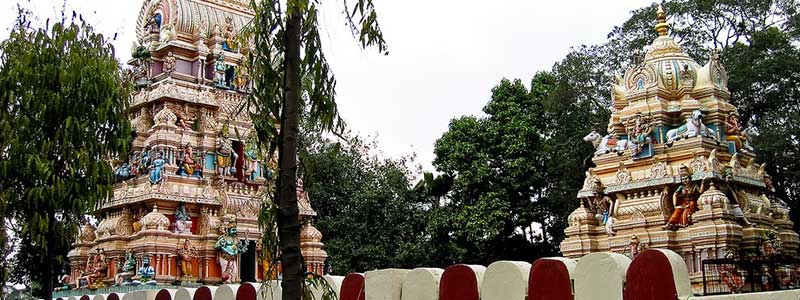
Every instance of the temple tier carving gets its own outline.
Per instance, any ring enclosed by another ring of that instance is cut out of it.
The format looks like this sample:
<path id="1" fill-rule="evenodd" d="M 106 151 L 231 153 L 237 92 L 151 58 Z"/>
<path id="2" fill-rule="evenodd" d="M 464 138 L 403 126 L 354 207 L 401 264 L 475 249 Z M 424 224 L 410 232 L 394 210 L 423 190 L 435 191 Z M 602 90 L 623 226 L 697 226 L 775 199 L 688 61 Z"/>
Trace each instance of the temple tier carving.
<path id="1" fill-rule="evenodd" d="M 772 196 L 771 179 L 749 145 L 748 133 L 740 123 L 736 107 L 729 102 L 731 95 L 727 88 L 727 75 L 714 50 L 704 66 L 695 62 L 668 33 L 665 12 L 659 7 L 656 29 L 658 35 L 648 50 L 642 63 L 629 69 L 611 85 L 612 108 L 607 133 L 591 132 L 583 139 L 596 147 L 593 159 L 595 166 L 587 171 L 583 186 L 577 195 L 581 205 L 569 216 L 561 251 L 566 257 L 575 258 L 594 252 L 635 253 L 631 245 L 645 244 L 650 248 L 667 248 L 683 256 L 688 266 L 695 291 L 701 292 L 701 263 L 703 259 L 724 258 L 726 252 L 741 255 L 767 255 L 764 245 L 779 242 L 781 254 L 796 255 L 800 241 L 787 216 L 788 206 Z"/>
<path id="2" fill-rule="evenodd" d="M 257 219 L 263 201 L 271 195 L 275 162 L 267 161 L 270 156 L 260 152 L 253 135 L 253 126 L 247 111 L 240 109 L 250 92 L 250 75 L 244 65 L 245 53 L 251 50 L 248 42 L 239 39 L 239 31 L 254 17 L 248 1 L 230 0 L 143 0 L 137 24 L 137 40 L 133 46 L 128 77 L 135 88 L 127 113 L 135 132 L 129 157 L 113 162 L 115 183 L 112 197 L 94 212 L 96 221 L 86 222 L 69 254 L 71 273 L 64 277 L 64 288 L 146 284 L 186 284 L 276 280 L 277 274 L 267 274 L 256 244 L 261 240 Z M 321 274 L 327 254 L 322 249 L 322 234 L 311 225 L 311 217 L 315 215 L 307 195 L 300 187 L 299 191 L 304 230 L 302 250 L 311 271 Z M 278 253 L 269 253 L 267 257 L 276 258 Z"/>

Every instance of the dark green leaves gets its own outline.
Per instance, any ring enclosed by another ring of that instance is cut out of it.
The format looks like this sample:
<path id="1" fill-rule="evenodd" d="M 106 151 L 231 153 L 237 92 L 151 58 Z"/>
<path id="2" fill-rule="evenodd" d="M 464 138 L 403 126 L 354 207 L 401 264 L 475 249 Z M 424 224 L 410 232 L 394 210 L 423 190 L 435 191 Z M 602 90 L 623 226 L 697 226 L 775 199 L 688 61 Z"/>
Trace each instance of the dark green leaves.
<path id="1" fill-rule="evenodd" d="M 9 38 L 0 44 L 0 145 L 0 187 L 2 216 L 20 226 L 14 230 L 27 250 L 18 252 L 19 275 L 42 281 L 45 292 L 52 287 L 53 271 L 60 267 L 55 260 L 63 261 L 80 220 L 111 195 L 112 173 L 108 160 L 127 151 L 130 126 L 125 115 L 129 94 L 123 83 L 117 61 L 113 58 L 113 47 L 109 44 L 87 24 L 76 20 L 55 22 L 50 28 L 41 29 L 29 28 L 22 15 Z M 51 266 L 47 268 L 28 269 L 30 265 Z M 37 295 L 45 298 L 44 292 Z"/>

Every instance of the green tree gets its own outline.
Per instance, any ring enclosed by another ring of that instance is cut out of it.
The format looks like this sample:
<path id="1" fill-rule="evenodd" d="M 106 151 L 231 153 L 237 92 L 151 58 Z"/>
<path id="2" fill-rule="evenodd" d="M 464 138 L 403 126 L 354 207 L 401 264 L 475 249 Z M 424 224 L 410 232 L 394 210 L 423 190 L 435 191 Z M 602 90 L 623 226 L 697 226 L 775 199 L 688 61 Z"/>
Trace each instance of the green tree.
<path id="1" fill-rule="evenodd" d="M 555 254 L 554 249 L 541 242 L 547 237 L 537 232 L 532 223 L 544 226 L 548 212 L 541 202 L 546 184 L 544 176 L 544 158 L 540 154 L 543 148 L 544 121 L 542 103 L 532 98 L 528 90 L 520 80 L 504 80 L 492 90 L 492 97 L 483 110 L 488 116 L 480 117 L 467 116 L 452 120 L 448 130 L 435 144 L 436 157 L 433 163 L 437 170 L 453 180 L 452 187 L 441 207 L 432 211 L 430 229 L 437 256 L 450 259 L 439 262 L 444 265 L 456 262 L 486 263 L 499 259 L 529 260 L 531 253 Z"/>
<path id="2" fill-rule="evenodd" d="M 282 299 L 300 299 L 305 269 L 300 251 L 300 229 L 296 193 L 298 139 L 301 110 L 307 110 L 311 123 L 318 124 L 320 129 L 340 131 L 343 125 L 338 115 L 335 100 L 335 80 L 322 51 L 318 20 L 317 0 L 289 0 L 284 10 L 280 0 L 262 1 L 251 1 L 255 16 L 244 37 L 252 41 L 254 48 L 249 60 L 252 71 L 255 89 L 248 104 L 260 143 L 271 153 L 276 148 L 278 152 L 278 175 L 276 191 L 272 201 L 276 202 L 277 209 L 263 209 L 264 214 L 272 214 L 275 218 L 262 215 L 260 221 L 268 238 L 272 232 L 272 222 L 276 221 L 281 264 L 283 272 Z M 357 0 L 353 6 L 343 1 L 346 22 L 363 47 L 376 46 L 380 52 L 387 53 L 386 45 L 377 22 L 377 15 L 371 0 Z M 265 241 L 266 250 L 271 249 L 271 241 Z"/>
<path id="3" fill-rule="evenodd" d="M 552 71 L 536 73 L 532 81 L 531 96 L 543 105 L 544 132 L 543 147 L 539 155 L 543 157 L 546 186 L 542 193 L 541 206 L 546 209 L 542 232 L 548 235 L 546 240 L 556 251 L 564 237 L 564 230 L 567 225 L 567 217 L 578 205 L 575 193 L 581 188 L 585 171 L 591 163 L 593 147 L 581 139 L 592 130 L 602 132 L 606 126 L 610 113 L 607 108 L 609 104 L 607 83 L 609 78 L 599 66 L 602 59 L 590 48 L 583 47 L 571 53 L 563 60 L 555 65 Z"/>
<path id="4" fill-rule="evenodd" d="M 412 169 L 413 157 L 409 156 L 396 159 L 384 158 L 374 153 L 377 149 L 376 142 L 353 136 L 344 135 L 345 140 L 338 141 L 322 138 L 318 136 L 305 140 L 303 149 L 307 149 L 301 156 L 304 172 L 303 178 L 313 205 L 318 214 L 316 225 L 325 235 L 325 242 L 334 273 L 341 274 L 383 268 L 411 268 L 425 264 L 428 254 L 426 250 L 427 241 L 424 235 L 427 203 L 411 187 Z"/>
<path id="5" fill-rule="evenodd" d="M 4 209 L 5 221 L 16 223 L 20 229 L 16 232 L 21 242 L 17 258 L 18 263 L 25 264 L 16 270 L 27 276 L 27 280 L 40 282 L 42 288 L 34 292 L 36 297 L 50 299 L 56 277 L 55 268 L 66 261 L 63 243 L 69 245 L 74 238 L 77 226 L 83 217 L 111 195 L 112 171 L 108 160 L 111 155 L 127 151 L 130 126 L 124 113 L 130 95 L 123 83 L 113 49 L 106 38 L 96 33 L 84 21 L 62 19 L 48 28 L 30 28 L 25 14 L 21 14 L 8 39 L 0 43 L 0 145 L 0 196 Z"/>

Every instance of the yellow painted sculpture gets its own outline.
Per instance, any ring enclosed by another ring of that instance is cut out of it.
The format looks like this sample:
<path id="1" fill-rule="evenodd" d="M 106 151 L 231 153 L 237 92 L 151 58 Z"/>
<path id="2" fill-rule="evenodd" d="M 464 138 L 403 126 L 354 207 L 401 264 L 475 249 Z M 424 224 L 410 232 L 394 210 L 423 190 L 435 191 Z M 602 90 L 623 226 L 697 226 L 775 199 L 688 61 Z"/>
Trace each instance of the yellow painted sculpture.
<path id="1" fill-rule="evenodd" d="M 180 269 L 181 273 L 179 278 L 183 281 L 193 280 L 195 278 L 193 275 L 193 268 L 192 264 L 194 259 L 198 257 L 197 253 L 197 249 L 192 245 L 189 239 L 186 239 L 183 243 L 176 248 L 180 264 Z"/>

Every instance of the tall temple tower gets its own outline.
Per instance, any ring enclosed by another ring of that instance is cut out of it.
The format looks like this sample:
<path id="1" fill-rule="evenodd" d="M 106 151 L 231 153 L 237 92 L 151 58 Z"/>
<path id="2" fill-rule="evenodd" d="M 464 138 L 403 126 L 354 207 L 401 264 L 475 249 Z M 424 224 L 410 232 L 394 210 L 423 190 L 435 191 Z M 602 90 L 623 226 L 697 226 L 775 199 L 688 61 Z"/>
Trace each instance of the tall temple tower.
<path id="1" fill-rule="evenodd" d="M 265 162 L 256 150 L 252 124 L 247 111 L 240 109 L 251 88 L 247 70 L 243 63 L 250 46 L 240 44 L 236 34 L 254 16 L 248 0 L 146 0 L 142 6 L 136 27 L 137 41 L 129 64 L 133 67 L 133 79 L 137 88 L 128 111 L 136 135 L 132 143 L 132 153 L 127 161 L 119 162 L 115 174 L 119 182 L 114 187 L 114 196 L 97 209 L 96 214 L 100 220 L 96 228 L 88 223 L 83 227 L 79 240 L 69 255 L 73 279 L 96 288 L 112 284 L 115 279 L 123 280 L 142 272 L 123 270 L 123 263 L 134 263 L 125 253 L 132 253 L 136 270 L 141 270 L 148 258 L 153 270 L 153 283 L 172 283 L 178 281 L 210 283 L 264 280 L 269 261 L 260 261 L 256 243 L 261 237 L 257 222 L 263 196 L 271 192 L 270 183 L 275 162 Z M 322 250 L 321 233 L 311 225 L 310 218 L 316 215 L 301 184 L 297 193 L 303 221 L 303 250 L 309 270 L 321 274 L 327 254 Z"/>
<path id="2" fill-rule="evenodd" d="M 630 68 L 612 86 L 612 112 L 606 137 L 591 132 L 585 139 L 594 143 L 597 149 L 593 160 L 596 166 L 587 172 L 583 188 L 577 193 L 582 205 L 570 215 L 561 250 L 566 257 L 577 258 L 589 253 L 606 251 L 635 254 L 644 244 L 651 248 L 667 248 L 682 255 L 688 266 L 693 284 L 701 281 L 701 260 L 723 257 L 728 253 L 755 255 L 763 252 L 762 245 L 779 246 L 783 252 L 792 255 L 797 253 L 799 241 L 785 204 L 771 197 L 772 186 L 763 164 L 759 164 L 739 123 L 737 109 L 728 101 L 731 95 L 727 88 L 727 76 L 717 54 L 713 52 L 705 65 L 698 64 L 670 37 L 664 11 L 659 6 L 656 29 L 658 34 L 640 65 Z"/>

